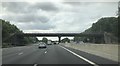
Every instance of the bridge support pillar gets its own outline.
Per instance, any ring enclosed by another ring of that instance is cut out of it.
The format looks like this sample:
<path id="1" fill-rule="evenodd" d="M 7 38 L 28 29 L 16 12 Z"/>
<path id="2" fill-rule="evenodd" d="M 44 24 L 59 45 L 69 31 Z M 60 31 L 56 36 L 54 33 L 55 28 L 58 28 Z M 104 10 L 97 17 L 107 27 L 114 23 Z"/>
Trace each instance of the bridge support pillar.
<path id="1" fill-rule="evenodd" d="M 58 36 L 59 44 L 61 41 L 61 36 Z"/>

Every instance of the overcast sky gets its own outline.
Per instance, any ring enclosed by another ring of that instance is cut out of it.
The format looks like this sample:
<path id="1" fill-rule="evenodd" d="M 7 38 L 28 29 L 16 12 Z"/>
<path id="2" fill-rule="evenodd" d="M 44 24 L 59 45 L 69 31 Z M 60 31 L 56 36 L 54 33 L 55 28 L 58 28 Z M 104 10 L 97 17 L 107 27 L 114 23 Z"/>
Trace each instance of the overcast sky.
<path id="1" fill-rule="evenodd" d="M 0 18 L 10 21 L 11 24 L 15 24 L 17 27 L 25 32 L 82 32 L 86 29 L 92 26 L 92 23 L 96 22 L 96 21 L 102 17 L 107 17 L 116 16 L 118 9 L 118 5 L 117 1 L 113 2 L 79 2 L 72 2 L 65 1 L 61 2 L 4 2 L 0 3 L 2 6 L 0 13 Z"/>

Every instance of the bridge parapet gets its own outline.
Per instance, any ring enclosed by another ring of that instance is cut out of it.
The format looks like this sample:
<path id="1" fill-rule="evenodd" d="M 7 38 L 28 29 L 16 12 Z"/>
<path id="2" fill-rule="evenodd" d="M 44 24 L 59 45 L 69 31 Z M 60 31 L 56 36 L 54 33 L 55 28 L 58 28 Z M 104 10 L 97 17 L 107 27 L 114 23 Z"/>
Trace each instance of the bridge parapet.
<path id="1" fill-rule="evenodd" d="M 89 34 L 85 33 L 23 33 L 24 36 L 42 36 L 55 37 L 62 36 L 66 36 L 70 37 L 79 36 L 83 37 L 84 36 L 89 36 L 87 37 L 91 36 L 94 37 L 92 36 L 99 37 L 105 35 L 101 33 L 97 34 L 99 33 L 90 33 L 92 34 L 88 33 Z"/>

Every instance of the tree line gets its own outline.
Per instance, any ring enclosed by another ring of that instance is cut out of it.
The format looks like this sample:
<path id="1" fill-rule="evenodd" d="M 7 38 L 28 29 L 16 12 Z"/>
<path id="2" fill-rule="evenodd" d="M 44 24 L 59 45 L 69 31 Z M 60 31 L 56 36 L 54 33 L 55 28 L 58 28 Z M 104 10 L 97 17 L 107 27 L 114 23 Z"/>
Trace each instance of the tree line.
<path id="1" fill-rule="evenodd" d="M 111 33 L 115 36 L 117 37 L 118 35 L 118 18 L 116 17 L 105 17 L 100 19 L 97 21 L 97 22 L 92 24 L 92 27 L 88 28 L 90 29 L 85 30 L 85 33 L 102 33 L 106 32 Z"/>
<path id="2" fill-rule="evenodd" d="M 23 33 L 23 31 L 22 31 L 17 27 L 13 24 L 10 24 L 10 22 L 2 19 L 0 19 L 0 24 L 2 24 L 2 47 L 8 47 L 12 46 L 16 46 L 20 45 L 18 46 L 23 45 L 21 46 L 25 45 L 29 45 L 28 44 L 37 42 L 39 40 L 35 37 L 23 37 L 17 41 L 21 42 L 18 44 L 14 44 L 14 41 L 12 40 L 16 39 L 14 35 L 17 33 Z"/>
<path id="3" fill-rule="evenodd" d="M 118 38 L 118 19 L 120 19 L 119 17 L 102 17 L 104 18 L 100 18 L 97 22 L 92 24 L 92 26 L 84 31 L 83 33 L 105 33 L 105 32 L 109 33 Z M 87 42 L 88 40 L 87 39 L 88 37 L 74 37 L 75 42 L 76 41 L 81 40 Z M 89 38 L 89 42 L 92 42 L 93 40 L 92 36 L 91 38 L 90 36 Z M 96 42 L 97 42 L 101 43 L 99 38 L 97 38 Z"/>

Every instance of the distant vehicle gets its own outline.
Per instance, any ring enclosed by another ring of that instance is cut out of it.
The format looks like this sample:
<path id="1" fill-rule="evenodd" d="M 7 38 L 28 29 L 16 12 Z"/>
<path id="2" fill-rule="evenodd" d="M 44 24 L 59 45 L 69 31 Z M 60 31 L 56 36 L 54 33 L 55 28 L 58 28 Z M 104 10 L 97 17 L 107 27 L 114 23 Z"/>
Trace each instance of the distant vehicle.
<path id="1" fill-rule="evenodd" d="M 84 42 L 82 41 L 78 42 L 81 44 L 84 44 Z"/>
<path id="2" fill-rule="evenodd" d="M 46 48 L 47 47 L 45 43 L 40 43 L 38 46 L 38 48 Z"/>
<path id="3" fill-rule="evenodd" d="M 56 45 L 59 43 L 55 42 L 52 44 Z"/>
<path id="4" fill-rule="evenodd" d="M 48 39 L 47 45 L 52 45 L 52 42 L 49 40 Z"/>
<path id="5" fill-rule="evenodd" d="M 59 42 L 56 42 L 56 44 L 59 44 Z"/>
<path id="6" fill-rule="evenodd" d="M 56 44 L 56 42 L 53 43 Z"/>

